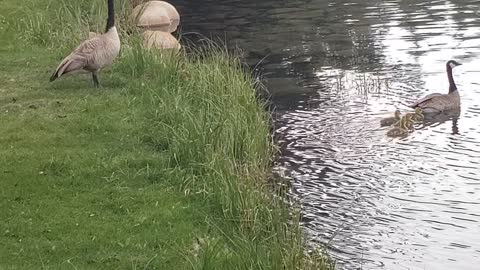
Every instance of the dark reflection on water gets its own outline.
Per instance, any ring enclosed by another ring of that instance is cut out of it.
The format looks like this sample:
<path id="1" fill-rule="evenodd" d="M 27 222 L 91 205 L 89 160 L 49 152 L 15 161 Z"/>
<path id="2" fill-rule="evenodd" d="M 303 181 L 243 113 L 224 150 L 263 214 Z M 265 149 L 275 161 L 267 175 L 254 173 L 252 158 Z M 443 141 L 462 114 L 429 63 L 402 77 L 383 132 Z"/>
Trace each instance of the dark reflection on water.
<path id="1" fill-rule="evenodd" d="M 275 106 L 275 124 L 283 154 L 274 170 L 292 180 L 292 192 L 303 205 L 305 227 L 313 243 L 330 243 L 331 249 L 343 269 L 477 269 L 480 262 L 480 7 L 480 1 L 458 0 L 450 1 L 399 0 L 301 1 L 253 1 L 188 1 L 173 1 L 182 15 L 184 32 L 198 32 L 208 36 L 221 36 L 231 46 L 238 46 L 244 51 L 248 62 L 253 66 L 264 59 L 257 67 L 263 76 Z M 441 115 L 427 121 L 406 139 L 390 139 L 385 136 L 386 129 L 379 126 L 380 118 L 427 93 L 448 91 L 444 62 L 453 58 L 465 64 L 453 70 L 462 96 L 462 110 L 457 114 Z"/>

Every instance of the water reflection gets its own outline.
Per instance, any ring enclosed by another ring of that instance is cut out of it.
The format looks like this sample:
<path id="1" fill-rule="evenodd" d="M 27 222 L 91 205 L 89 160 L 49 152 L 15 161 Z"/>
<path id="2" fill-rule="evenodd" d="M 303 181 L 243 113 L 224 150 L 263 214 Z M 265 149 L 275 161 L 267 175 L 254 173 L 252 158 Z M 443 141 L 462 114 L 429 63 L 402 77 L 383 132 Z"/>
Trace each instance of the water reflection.
<path id="1" fill-rule="evenodd" d="M 343 269 L 477 269 L 475 262 L 480 261 L 480 144 L 480 106 L 476 100 L 480 100 L 480 3 L 476 0 L 435 1 L 415 0 L 332 0 L 256 1 L 252 0 L 194 1 L 174 1 L 183 16 L 183 31 L 223 37 L 232 47 L 237 46 L 244 50 L 248 62 L 253 66 L 267 56 L 258 66 L 272 95 L 272 101 L 275 106 L 275 126 L 283 154 L 274 170 L 292 180 L 292 193 L 303 205 L 303 223 L 312 242 L 327 243 Z M 447 93 L 448 89 L 445 61 L 455 59 L 465 64 L 455 69 L 454 74 L 462 100 L 462 110 L 453 114 L 441 114 L 427 120 L 405 139 L 392 139 L 385 136 L 387 129 L 379 126 L 379 119 L 431 92 Z"/>
<path id="2" fill-rule="evenodd" d="M 460 109 L 458 110 L 454 110 L 440 113 L 432 115 L 427 115 L 427 116 L 422 123 L 421 127 L 416 127 L 416 129 L 424 129 L 430 127 L 434 127 L 438 126 L 443 125 L 448 121 L 451 122 L 451 134 L 454 135 L 459 135 L 458 120 L 461 114 L 461 110 Z"/>

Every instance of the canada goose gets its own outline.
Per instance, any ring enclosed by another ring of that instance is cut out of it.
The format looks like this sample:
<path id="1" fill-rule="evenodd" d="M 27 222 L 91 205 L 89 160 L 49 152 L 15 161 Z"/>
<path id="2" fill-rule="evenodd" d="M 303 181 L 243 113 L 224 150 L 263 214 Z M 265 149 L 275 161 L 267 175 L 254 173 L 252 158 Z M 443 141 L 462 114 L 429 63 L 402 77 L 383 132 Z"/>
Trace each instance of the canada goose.
<path id="1" fill-rule="evenodd" d="M 117 30 L 114 24 L 114 0 L 108 0 L 108 15 L 105 33 L 93 36 L 80 44 L 75 50 L 62 61 L 53 74 L 50 79 L 51 82 L 63 75 L 71 72 L 84 70 L 92 73 L 92 76 L 95 87 L 99 87 L 97 72 L 107 65 L 110 65 L 120 52 L 120 41 Z"/>
<path id="2" fill-rule="evenodd" d="M 399 127 L 403 124 L 410 129 L 413 127 L 414 122 L 412 118 L 413 116 L 413 114 L 409 113 L 407 113 L 398 121 L 391 126 L 395 127 Z"/>
<path id="3" fill-rule="evenodd" d="M 389 126 L 397 122 L 401 119 L 401 114 L 399 110 L 396 110 L 393 117 L 390 117 L 382 119 L 381 120 L 380 122 L 381 126 Z"/>
<path id="4" fill-rule="evenodd" d="M 408 135 L 409 134 L 409 130 L 407 126 L 407 119 L 408 118 L 404 117 L 402 119 L 397 122 L 398 126 L 395 126 L 387 132 L 387 136 L 392 137 L 403 137 Z"/>
<path id="5" fill-rule="evenodd" d="M 412 120 L 415 122 L 419 122 L 423 120 L 424 120 L 424 116 L 422 110 L 420 108 L 416 108 L 414 113 L 410 113 L 412 116 Z"/>
<path id="6" fill-rule="evenodd" d="M 449 82 L 449 90 L 448 94 L 442 94 L 436 93 L 430 94 L 418 100 L 414 103 L 408 106 L 414 108 L 420 108 L 424 113 L 439 112 L 459 108 L 460 106 L 460 98 L 452 73 L 452 69 L 457 66 L 462 65 L 454 60 L 449 60 L 446 65 L 447 75 Z"/>
<path id="7" fill-rule="evenodd" d="M 91 32 L 91 30 L 88 34 L 88 39 L 94 38 L 94 37 L 102 35 L 100 34 L 102 33 Z"/>
<path id="8" fill-rule="evenodd" d="M 402 118 L 404 119 L 405 127 L 409 130 L 413 130 L 414 128 L 413 126 L 414 122 L 412 118 L 413 118 L 413 114 L 407 114 Z"/>

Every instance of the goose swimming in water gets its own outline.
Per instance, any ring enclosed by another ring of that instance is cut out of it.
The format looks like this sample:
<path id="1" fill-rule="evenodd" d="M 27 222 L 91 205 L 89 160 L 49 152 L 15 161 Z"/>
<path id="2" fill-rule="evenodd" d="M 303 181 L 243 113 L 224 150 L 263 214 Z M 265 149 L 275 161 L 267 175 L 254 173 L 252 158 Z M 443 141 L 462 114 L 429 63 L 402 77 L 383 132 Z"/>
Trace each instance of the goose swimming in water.
<path id="1" fill-rule="evenodd" d="M 440 112 L 460 108 L 460 97 L 459 92 L 454 81 L 452 73 L 452 69 L 457 66 L 462 65 L 454 60 L 447 61 L 446 67 L 447 75 L 449 83 L 449 90 L 448 94 L 444 94 L 436 93 L 430 94 L 408 106 L 412 108 L 417 108 L 421 109 L 424 113 Z"/>
<path id="2" fill-rule="evenodd" d="M 99 83 L 97 73 L 104 67 L 113 63 L 114 59 L 118 56 L 120 49 L 120 41 L 118 33 L 114 23 L 114 0 L 108 0 L 108 15 L 105 33 L 96 35 L 91 35 L 90 38 L 83 42 L 69 55 L 62 61 L 49 80 L 53 81 L 65 74 L 71 73 L 72 72 L 84 70 L 92 73 L 92 77 L 95 87 L 99 87 Z"/>

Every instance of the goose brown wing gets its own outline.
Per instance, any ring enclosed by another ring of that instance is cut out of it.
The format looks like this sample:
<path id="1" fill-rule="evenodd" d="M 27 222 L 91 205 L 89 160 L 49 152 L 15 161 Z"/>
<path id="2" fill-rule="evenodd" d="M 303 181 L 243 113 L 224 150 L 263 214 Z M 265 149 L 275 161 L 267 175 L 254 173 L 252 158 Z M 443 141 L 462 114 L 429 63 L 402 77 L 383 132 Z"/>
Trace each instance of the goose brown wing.
<path id="1" fill-rule="evenodd" d="M 57 68 L 55 72 L 52 76 L 50 80 L 53 80 L 67 73 L 74 71 L 83 69 L 91 63 L 95 57 L 95 53 L 96 49 L 100 47 L 102 42 L 99 37 L 95 37 L 85 41 L 78 46 L 74 51 L 63 60 Z"/>
<path id="2" fill-rule="evenodd" d="M 436 97 L 443 96 L 442 94 L 436 93 L 432 93 L 418 100 L 412 104 L 407 106 L 414 108 L 418 108 L 416 107 L 422 108 L 428 103 L 432 102 L 432 98 L 433 99 Z"/>
<path id="3" fill-rule="evenodd" d="M 432 109 L 438 111 L 442 111 L 449 110 L 457 108 L 460 106 L 459 99 L 452 95 L 441 95 L 439 96 L 435 96 L 425 102 L 420 104 L 421 108 L 424 109 Z"/>

